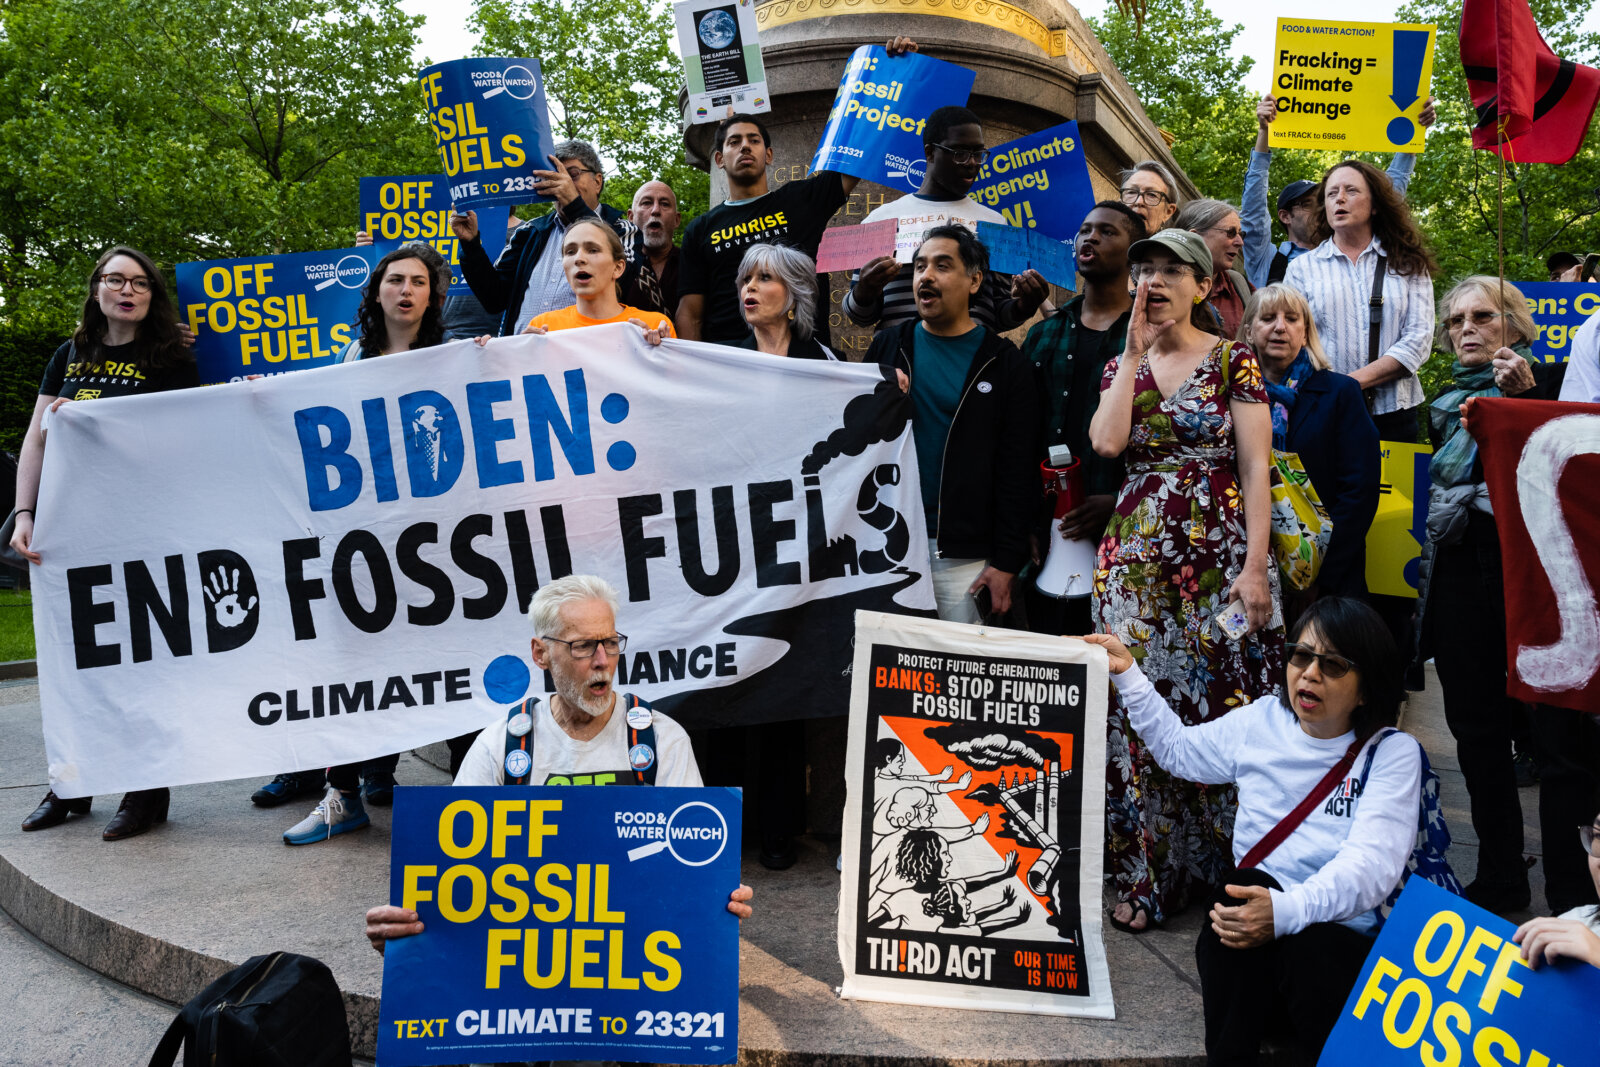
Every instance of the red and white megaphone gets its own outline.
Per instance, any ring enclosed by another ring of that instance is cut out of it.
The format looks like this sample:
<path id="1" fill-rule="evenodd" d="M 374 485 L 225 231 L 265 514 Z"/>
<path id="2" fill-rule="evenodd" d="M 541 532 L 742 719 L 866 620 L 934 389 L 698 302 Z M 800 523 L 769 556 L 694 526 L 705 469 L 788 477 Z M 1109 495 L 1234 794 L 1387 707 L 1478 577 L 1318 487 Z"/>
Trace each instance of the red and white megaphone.
<path id="1" fill-rule="evenodd" d="M 1096 541 L 1085 539 L 1068 539 L 1061 533 L 1060 522 L 1067 513 L 1082 504 L 1084 499 L 1082 465 L 1064 445 L 1051 446 L 1049 460 L 1040 464 L 1045 493 L 1054 497 L 1053 517 L 1050 525 L 1051 539 L 1045 561 L 1036 580 L 1036 587 L 1041 594 L 1058 599 L 1086 597 L 1092 593 L 1098 545 Z"/>

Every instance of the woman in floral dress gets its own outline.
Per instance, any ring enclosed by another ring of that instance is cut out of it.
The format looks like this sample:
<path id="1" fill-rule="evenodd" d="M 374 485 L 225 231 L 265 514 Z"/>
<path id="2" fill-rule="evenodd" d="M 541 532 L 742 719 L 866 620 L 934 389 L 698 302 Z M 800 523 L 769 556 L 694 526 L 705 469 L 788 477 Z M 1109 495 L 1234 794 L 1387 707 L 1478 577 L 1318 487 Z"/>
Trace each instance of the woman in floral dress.
<path id="1" fill-rule="evenodd" d="M 1129 470 L 1099 549 L 1095 588 L 1100 628 L 1124 641 L 1161 694 L 1189 726 L 1205 722 L 1275 690 L 1282 675 L 1284 635 L 1269 541 L 1271 422 L 1259 365 L 1249 347 L 1218 338 L 1203 304 L 1214 273 L 1210 253 L 1197 234 L 1168 229 L 1130 248 L 1131 274 L 1138 286 L 1125 351 L 1106 366 L 1102 398 L 1091 426 L 1091 442 L 1101 456 L 1125 455 Z M 1233 786 L 1204 786 L 1172 779 L 1157 766 L 1117 705 L 1108 724 L 1107 863 L 1118 894 L 1112 924 L 1136 932 L 1162 922 L 1208 886 L 1221 886 L 1232 867 L 1230 846 L 1235 800 Z M 1238 600 L 1250 620 L 1248 636 L 1231 641 L 1217 626 L 1230 601 Z"/>

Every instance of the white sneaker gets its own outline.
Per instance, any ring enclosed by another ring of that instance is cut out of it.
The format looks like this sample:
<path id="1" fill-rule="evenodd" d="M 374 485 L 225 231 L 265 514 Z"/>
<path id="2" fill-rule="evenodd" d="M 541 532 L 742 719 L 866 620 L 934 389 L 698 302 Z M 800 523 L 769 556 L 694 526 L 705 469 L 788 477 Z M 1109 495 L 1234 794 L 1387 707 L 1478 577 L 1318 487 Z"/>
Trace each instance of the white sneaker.
<path id="1" fill-rule="evenodd" d="M 338 834 L 367 827 L 370 821 L 358 793 L 347 795 L 330 785 L 323 799 L 307 817 L 283 833 L 283 840 L 290 845 L 300 845 L 324 841 Z"/>

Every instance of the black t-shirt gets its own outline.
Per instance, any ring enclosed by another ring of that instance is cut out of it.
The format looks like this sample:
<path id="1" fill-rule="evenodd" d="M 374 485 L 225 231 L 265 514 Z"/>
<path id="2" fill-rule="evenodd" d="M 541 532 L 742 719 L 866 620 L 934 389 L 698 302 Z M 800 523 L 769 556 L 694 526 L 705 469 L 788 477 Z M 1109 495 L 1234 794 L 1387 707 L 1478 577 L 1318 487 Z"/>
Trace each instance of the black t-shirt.
<path id="1" fill-rule="evenodd" d="M 163 370 L 139 369 L 139 359 L 144 347 L 140 341 L 122 345 L 100 345 L 93 363 L 77 358 L 72 342 L 61 345 L 47 364 L 39 391 L 40 395 L 68 398 L 75 401 L 151 393 L 199 386 L 197 366 L 191 358 Z"/>
<path id="2" fill-rule="evenodd" d="M 821 171 L 805 179 L 787 182 L 756 198 L 734 204 L 721 204 L 693 220 L 684 232 L 678 294 L 704 296 L 700 339 L 711 342 L 735 343 L 746 335 L 747 328 L 740 311 L 736 286 L 737 270 L 748 247 L 762 242 L 792 246 L 814 259 L 827 222 L 847 198 L 840 173 Z M 819 281 L 818 305 L 822 312 L 819 336 L 827 336 L 827 282 Z"/>

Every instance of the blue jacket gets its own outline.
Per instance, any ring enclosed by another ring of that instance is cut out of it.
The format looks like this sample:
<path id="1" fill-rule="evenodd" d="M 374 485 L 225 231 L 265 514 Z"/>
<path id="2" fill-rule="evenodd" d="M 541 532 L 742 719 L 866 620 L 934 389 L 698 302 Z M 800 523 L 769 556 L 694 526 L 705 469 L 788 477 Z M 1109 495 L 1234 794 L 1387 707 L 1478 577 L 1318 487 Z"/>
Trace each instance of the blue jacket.
<path id="1" fill-rule="evenodd" d="M 1380 489 L 1380 448 L 1378 434 L 1359 386 L 1353 378 L 1327 370 L 1315 371 L 1299 389 L 1288 422 L 1286 451 L 1296 452 L 1334 524 L 1333 536 L 1316 584 L 1322 595 L 1365 595 L 1365 542 L 1377 508 Z"/>

